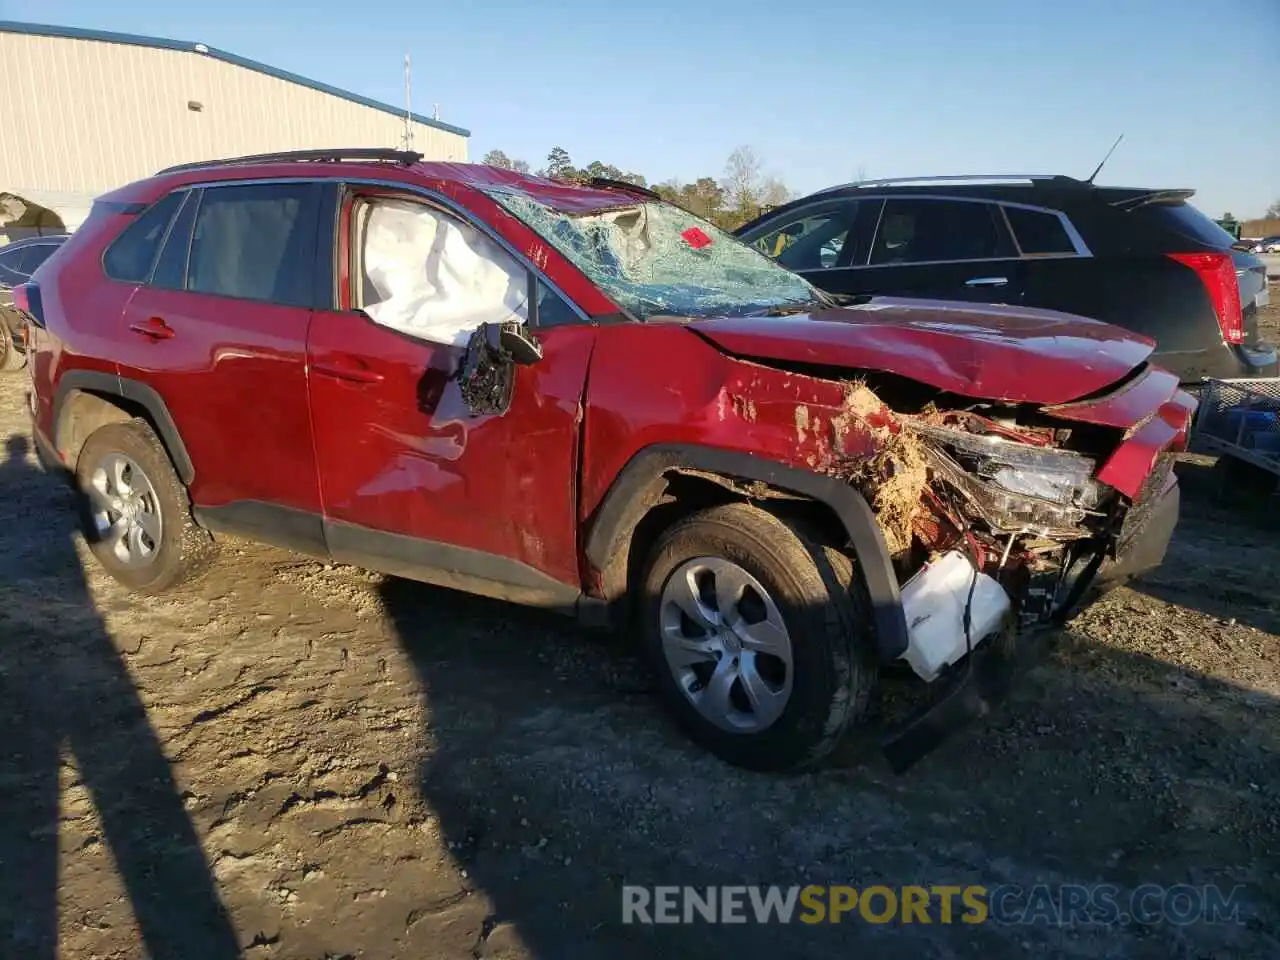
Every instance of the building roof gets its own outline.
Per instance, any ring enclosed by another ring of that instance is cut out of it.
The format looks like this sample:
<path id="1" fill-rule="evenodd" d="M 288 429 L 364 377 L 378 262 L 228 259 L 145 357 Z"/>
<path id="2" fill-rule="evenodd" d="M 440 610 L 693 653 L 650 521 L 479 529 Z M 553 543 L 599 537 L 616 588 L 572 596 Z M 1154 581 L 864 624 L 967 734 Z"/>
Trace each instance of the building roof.
<path id="1" fill-rule="evenodd" d="M 104 42 L 192 53 L 209 57 L 272 77 L 290 82 L 399 117 L 405 117 L 405 110 L 256 61 L 200 43 L 81 28 L 0 20 L 0 33 L 7 33 Z M 411 119 L 419 123 L 463 137 L 470 137 L 470 131 L 420 114 L 410 113 Z"/>

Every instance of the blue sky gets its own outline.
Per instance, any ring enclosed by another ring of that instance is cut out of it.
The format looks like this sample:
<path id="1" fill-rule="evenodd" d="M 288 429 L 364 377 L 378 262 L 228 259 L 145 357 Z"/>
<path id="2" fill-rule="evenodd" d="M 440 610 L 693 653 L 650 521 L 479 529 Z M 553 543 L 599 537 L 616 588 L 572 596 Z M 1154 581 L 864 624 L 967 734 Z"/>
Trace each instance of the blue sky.
<path id="1" fill-rule="evenodd" d="M 1276 80 L 1280 59 L 1280 0 L 847 0 L 819 6 L 754 0 L 658 0 L 628 5 L 582 0 L 535 2 L 384 0 L 376 3 L 225 0 L 183 8 L 166 0 L 0 0 L 0 18 L 62 24 L 199 41 L 398 105 L 403 103 L 403 56 L 413 56 L 413 107 L 470 129 L 473 160 L 496 146 L 539 167 L 551 146 L 562 145 L 580 165 L 597 158 L 657 180 L 720 174 L 733 147 L 750 143 L 770 171 L 801 192 L 853 179 L 861 167 L 871 176 L 976 172 L 1088 174 L 1120 132 L 1126 136 L 1099 181 L 1198 189 L 1197 205 L 1213 215 L 1255 216 L 1280 195 L 1280 135 Z"/>

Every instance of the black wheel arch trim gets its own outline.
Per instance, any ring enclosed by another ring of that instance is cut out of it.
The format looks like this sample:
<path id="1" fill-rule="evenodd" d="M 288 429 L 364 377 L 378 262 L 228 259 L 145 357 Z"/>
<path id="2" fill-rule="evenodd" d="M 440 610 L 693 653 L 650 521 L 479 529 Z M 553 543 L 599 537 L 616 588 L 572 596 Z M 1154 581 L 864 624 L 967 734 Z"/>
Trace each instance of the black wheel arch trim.
<path id="1" fill-rule="evenodd" d="M 171 457 L 179 477 L 185 485 L 190 485 L 195 478 L 195 469 L 175 422 L 162 397 L 152 388 L 140 382 L 101 371 L 73 370 L 61 375 L 55 396 L 53 414 L 54 431 L 57 431 L 65 402 L 73 391 L 85 391 L 119 397 L 142 406 L 150 416 L 160 435 L 161 440 Z M 55 435 L 54 444 L 59 441 Z"/>
<path id="2" fill-rule="evenodd" d="M 646 447 L 632 457 L 616 477 L 596 511 L 585 541 L 585 556 L 594 569 L 604 571 L 611 556 L 649 507 L 638 508 L 645 491 L 664 474 L 674 469 L 683 468 L 761 483 L 826 504 L 839 518 L 860 567 L 872 605 L 877 648 L 883 661 L 897 659 L 908 647 L 908 633 L 897 579 L 881 529 L 866 499 L 848 483 L 749 454 L 696 445 L 666 444 Z"/>

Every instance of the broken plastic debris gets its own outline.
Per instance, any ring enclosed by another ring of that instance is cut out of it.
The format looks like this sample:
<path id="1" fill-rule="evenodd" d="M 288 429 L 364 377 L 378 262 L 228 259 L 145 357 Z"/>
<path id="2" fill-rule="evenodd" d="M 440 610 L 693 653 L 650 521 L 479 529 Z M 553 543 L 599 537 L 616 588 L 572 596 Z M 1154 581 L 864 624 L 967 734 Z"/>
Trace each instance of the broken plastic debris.
<path id="1" fill-rule="evenodd" d="M 901 596 L 908 629 L 908 647 L 903 656 L 917 675 L 928 682 L 934 680 L 942 669 L 955 663 L 999 628 L 1010 607 L 1010 599 L 1001 585 L 993 578 L 976 570 L 970 561 L 959 551 L 950 551 L 938 559 L 926 565 L 902 586 Z M 969 637 L 965 633 L 965 607 L 969 608 Z"/>

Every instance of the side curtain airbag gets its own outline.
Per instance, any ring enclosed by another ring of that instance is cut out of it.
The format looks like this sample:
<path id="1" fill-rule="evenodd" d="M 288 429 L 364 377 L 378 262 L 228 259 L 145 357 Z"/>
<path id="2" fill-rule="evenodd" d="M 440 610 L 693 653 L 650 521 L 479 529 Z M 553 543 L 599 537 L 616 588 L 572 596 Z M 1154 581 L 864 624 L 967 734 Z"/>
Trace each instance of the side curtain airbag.
<path id="1" fill-rule="evenodd" d="M 504 249 L 482 233 L 425 205 L 404 201 L 377 201 L 370 209 L 364 236 L 363 262 L 368 288 L 377 296 L 363 307 L 374 321 L 424 340 L 464 347 L 471 333 L 483 323 L 526 322 L 528 314 L 526 272 Z"/>

